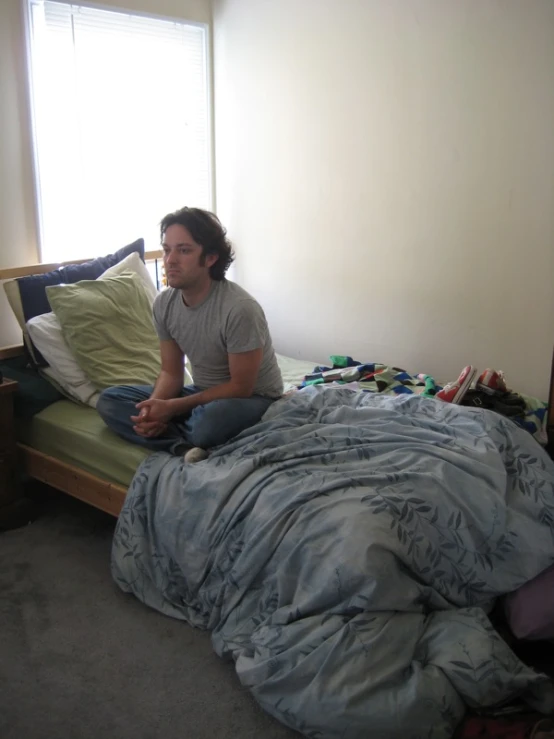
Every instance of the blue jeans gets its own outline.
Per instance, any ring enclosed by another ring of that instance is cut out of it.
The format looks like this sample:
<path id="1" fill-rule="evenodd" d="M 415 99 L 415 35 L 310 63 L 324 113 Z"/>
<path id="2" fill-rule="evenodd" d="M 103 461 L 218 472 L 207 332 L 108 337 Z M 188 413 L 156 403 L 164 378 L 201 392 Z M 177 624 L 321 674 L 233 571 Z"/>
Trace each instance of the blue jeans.
<path id="1" fill-rule="evenodd" d="M 136 403 L 149 399 L 153 391 L 153 386 L 116 386 L 104 390 L 99 397 L 96 409 L 108 427 L 122 438 L 143 447 L 156 451 L 168 451 L 179 455 L 185 448 L 198 447 L 207 449 L 224 443 L 244 430 L 258 422 L 274 400 L 257 395 L 247 398 L 227 399 L 217 400 L 198 406 L 188 415 L 174 417 L 163 434 L 157 437 L 147 438 L 137 435 L 133 428 L 134 424 L 130 417 L 138 415 Z M 182 389 L 180 398 L 200 392 L 195 386 L 187 386 Z"/>

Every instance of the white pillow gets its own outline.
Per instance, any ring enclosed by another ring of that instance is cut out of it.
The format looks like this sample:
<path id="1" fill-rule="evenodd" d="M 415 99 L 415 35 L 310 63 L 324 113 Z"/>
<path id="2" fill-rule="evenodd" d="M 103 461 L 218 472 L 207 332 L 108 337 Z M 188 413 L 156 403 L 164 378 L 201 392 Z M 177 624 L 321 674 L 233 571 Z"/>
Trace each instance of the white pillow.
<path id="1" fill-rule="evenodd" d="M 44 368 L 39 368 L 39 373 L 51 381 L 52 384 L 70 399 L 82 403 L 95 409 L 100 393 L 96 388 L 93 395 L 88 397 L 90 390 L 88 383 L 76 386 L 72 386 L 67 383 L 61 375 L 59 375 L 53 367 L 48 367 Z"/>
<path id="2" fill-rule="evenodd" d="M 151 304 L 153 304 L 155 298 L 158 293 L 157 289 L 149 273 L 147 268 L 137 252 L 133 252 L 118 263 L 108 269 L 98 277 L 99 280 L 120 275 L 125 272 L 132 272 L 137 274 L 143 283 L 147 294 Z"/>
<path id="3" fill-rule="evenodd" d="M 98 392 L 75 360 L 63 336 L 61 326 L 54 313 L 50 312 L 30 319 L 26 324 L 30 336 L 33 342 L 50 366 L 41 372 L 48 378 L 52 378 L 68 396 L 82 403 L 95 407 L 98 396 Z"/>

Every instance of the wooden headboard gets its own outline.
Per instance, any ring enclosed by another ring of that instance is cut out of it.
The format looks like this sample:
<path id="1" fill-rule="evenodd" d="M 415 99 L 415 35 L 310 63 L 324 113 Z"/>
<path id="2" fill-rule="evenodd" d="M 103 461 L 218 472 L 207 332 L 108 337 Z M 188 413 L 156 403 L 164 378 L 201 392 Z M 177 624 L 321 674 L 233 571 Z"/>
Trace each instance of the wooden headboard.
<path id="1" fill-rule="evenodd" d="M 10 268 L 0 269 L 0 281 L 14 279 L 19 277 L 23 277 L 35 274 L 42 274 L 59 268 L 65 265 L 76 264 L 82 264 L 91 260 L 91 258 L 48 264 L 44 263 Z M 163 250 L 145 251 L 145 261 L 153 261 L 163 258 Z"/>

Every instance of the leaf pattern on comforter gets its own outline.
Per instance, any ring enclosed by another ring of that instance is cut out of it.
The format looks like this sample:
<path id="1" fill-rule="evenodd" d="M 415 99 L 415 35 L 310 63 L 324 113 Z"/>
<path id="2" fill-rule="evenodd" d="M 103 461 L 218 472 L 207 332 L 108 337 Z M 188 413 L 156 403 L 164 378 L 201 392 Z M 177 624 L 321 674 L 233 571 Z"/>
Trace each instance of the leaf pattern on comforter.
<path id="1" fill-rule="evenodd" d="M 344 388 L 307 388 L 274 404 L 259 424 L 212 453 L 207 461 L 192 466 L 163 453 L 149 456 L 137 471 L 117 526 L 113 544 L 112 571 L 118 585 L 158 611 L 211 631 L 216 653 L 234 660 L 238 677 L 269 713 L 310 738 L 449 737 L 468 706 L 495 705 L 521 693 L 540 710 L 554 709 L 552 685 L 520 662 L 495 632 L 485 614 L 496 598 L 534 577 L 554 561 L 554 464 L 531 436 L 506 419 L 491 412 L 457 407 L 417 396 L 377 397 Z"/>

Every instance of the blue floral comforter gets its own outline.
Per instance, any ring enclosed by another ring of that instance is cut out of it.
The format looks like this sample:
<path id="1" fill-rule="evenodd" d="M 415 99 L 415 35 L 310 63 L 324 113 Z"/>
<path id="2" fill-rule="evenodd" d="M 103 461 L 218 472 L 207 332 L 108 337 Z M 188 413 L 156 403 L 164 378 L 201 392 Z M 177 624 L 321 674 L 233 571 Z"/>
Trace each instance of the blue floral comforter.
<path id="1" fill-rule="evenodd" d="M 274 404 L 261 422 L 196 465 L 184 465 L 180 459 L 157 453 L 146 459 L 137 472 L 118 523 L 113 544 L 112 572 L 119 586 L 161 612 L 212 632 L 216 653 L 234 660 L 238 677 L 270 714 L 309 737 L 352 739 L 450 736 L 467 708 L 500 704 L 520 694 L 542 711 L 554 708 L 551 683 L 519 662 L 491 626 L 486 614 L 496 597 L 518 587 L 554 562 L 554 464 L 528 433 L 493 412 L 461 408 L 417 396 L 378 397 L 344 388 L 307 388 Z"/>

